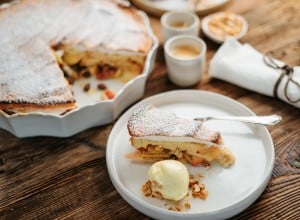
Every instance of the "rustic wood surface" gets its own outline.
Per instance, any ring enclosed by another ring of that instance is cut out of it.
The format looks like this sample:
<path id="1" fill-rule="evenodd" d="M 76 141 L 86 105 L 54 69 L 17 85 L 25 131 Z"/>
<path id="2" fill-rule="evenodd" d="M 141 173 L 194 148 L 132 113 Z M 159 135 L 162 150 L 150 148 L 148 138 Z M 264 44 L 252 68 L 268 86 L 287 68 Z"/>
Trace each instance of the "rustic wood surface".
<path id="1" fill-rule="evenodd" d="M 0 219 L 143 219 L 150 219 L 127 204 L 120 196 L 112 185 L 107 172 L 105 156 L 106 142 L 113 126 L 110 125 L 90 129 L 69 138 L 39 137 L 19 139 L 5 131 L 0 130 Z M 200 83 L 191 89 L 207 90 L 228 96 L 242 103 L 252 109 L 256 114 L 280 114 L 284 120 L 277 126 L 268 128 L 275 144 L 276 158 L 275 164 L 271 179 L 266 189 L 256 202 L 244 211 L 231 219 L 300 219 L 300 110 L 286 104 L 278 100 L 249 91 L 219 80 L 212 79 L 207 74 Z M 249 43 L 262 52 L 273 52 L 275 57 L 291 65 L 300 65 L 300 0 L 283 0 L 242 1 L 234 0 L 226 9 L 242 13 L 249 22 L 249 32 L 241 41 Z M 166 70 L 161 47 L 157 59 L 155 69 L 148 80 L 144 97 L 180 88 L 170 83 L 166 75 Z M 208 45 L 208 62 L 218 48 L 218 45 L 204 38 Z M 156 33 L 160 37 L 160 27 L 158 18 L 152 18 L 151 22 Z"/>

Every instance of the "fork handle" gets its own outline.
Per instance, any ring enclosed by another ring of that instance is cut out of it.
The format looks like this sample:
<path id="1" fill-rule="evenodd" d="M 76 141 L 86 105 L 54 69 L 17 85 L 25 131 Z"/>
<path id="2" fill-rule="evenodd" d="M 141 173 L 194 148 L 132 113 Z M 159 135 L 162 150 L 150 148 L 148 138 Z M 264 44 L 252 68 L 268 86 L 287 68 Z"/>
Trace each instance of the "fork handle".
<path id="1" fill-rule="evenodd" d="M 194 120 L 203 122 L 209 120 L 228 120 L 239 121 L 257 124 L 268 125 L 275 125 L 281 121 L 282 120 L 281 116 L 277 115 L 270 115 L 266 116 L 225 116 L 215 117 L 211 116 L 203 118 L 195 118 Z"/>

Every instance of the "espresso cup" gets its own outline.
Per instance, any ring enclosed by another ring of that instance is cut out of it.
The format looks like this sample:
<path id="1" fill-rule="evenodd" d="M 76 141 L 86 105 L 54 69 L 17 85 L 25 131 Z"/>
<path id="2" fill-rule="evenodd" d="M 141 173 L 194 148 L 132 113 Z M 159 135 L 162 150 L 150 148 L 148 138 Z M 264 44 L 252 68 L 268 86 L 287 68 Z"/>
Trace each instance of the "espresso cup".
<path id="1" fill-rule="evenodd" d="M 205 70 L 206 52 L 206 46 L 205 42 L 201 39 L 195 36 L 191 35 L 179 35 L 171 38 L 167 40 L 164 46 L 164 54 L 167 66 L 169 79 L 175 84 L 182 87 L 186 87 L 191 86 L 196 84 L 200 81 L 203 74 Z"/>
<path id="2" fill-rule="evenodd" d="M 163 33 L 164 41 L 168 40 L 171 37 L 182 34 L 189 34 L 198 36 L 199 34 L 199 27 L 200 29 L 199 21 L 199 17 L 194 13 L 186 11 L 171 11 L 166 13 L 161 17 L 161 21 Z"/>

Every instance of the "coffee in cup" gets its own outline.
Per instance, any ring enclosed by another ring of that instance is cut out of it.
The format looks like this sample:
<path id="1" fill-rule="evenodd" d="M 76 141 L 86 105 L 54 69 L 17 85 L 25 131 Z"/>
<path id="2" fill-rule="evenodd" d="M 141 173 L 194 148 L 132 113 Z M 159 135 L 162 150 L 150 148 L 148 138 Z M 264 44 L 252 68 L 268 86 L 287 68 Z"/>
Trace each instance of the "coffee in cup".
<path id="1" fill-rule="evenodd" d="M 177 35 L 167 40 L 164 46 L 164 53 L 166 61 L 168 72 L 168 76 L 171 81 L 178 86 L 185 87 L 194 85 L 199 82 L 205 70 L 206 52 L 206 45 L 204 41 L 197 36 L 189 35 Z"/>
<path id="2" fill-rule="evenodd" d="M 201 49 L 193 47 L 193 46 L 188 44 L 184 44 L 182 45 L 172 46 L 174 47 L 170 48 L 170 54 L 175 57 L 181 59 L 190 59 L 199 56 L 200 52 L 201 54 Z"/>

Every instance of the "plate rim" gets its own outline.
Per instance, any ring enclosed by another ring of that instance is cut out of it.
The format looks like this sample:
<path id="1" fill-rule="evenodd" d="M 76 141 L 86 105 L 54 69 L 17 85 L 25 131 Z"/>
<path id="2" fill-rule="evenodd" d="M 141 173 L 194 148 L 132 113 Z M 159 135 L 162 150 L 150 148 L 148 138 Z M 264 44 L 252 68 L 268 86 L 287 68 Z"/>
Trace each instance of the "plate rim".
<path id="1" fill-rule="evenodd" d="M 162 14 L 167 12 L 171 10 L 164 9 L 160 7 L 158 7 L 154 5 L 147 0 L 130 0 L 133 4 L 134 5 L 143 10 L 147 11 L 147 13 L 148 13 L 155 16 L 161 16 Z M 208 7 L 204 9 L 196 9 L 195 12 L 196 14 L 201 15 L 208 14 L 214 11 L 218 10 L 223 7 L 230 3 L 233 0 L 225 0 L 221 3 L 217 4 L 213 6 Z M 178 10 L 180 10 L 179 8 Z"/>
<path id="2" fill-rule="evenodd" d="M 225 100 L 233 103 L 249 113 L 251 115 L 255 115 L 255 113 L 243 104 L 227 96 L 212 92 L 208 91 L 187 89 L 188 90 L 175 90 L 162 93 L 151 96 L 145 99 L 138 102 L 129 108 L 119 119 L 115 124 L 112 129 L 109 136 L 107 143 L 106 152 L 106 163 L 109 175 L 110 178 L 115 188 L 124 200 L 128 202 L 131 206 L 140 212 L 147 215 L 151 217 L 156 217 L 162 215 L 180 219 L 181 218 L 186 218 L 190 219 L 203 217 L 210 217 L 218 214 L 231 212 L 226 218 L 231 217 L 241 212 L 248 207 L 260 196 L 267 186 L 271 176 L 275 161 L 275 150 L 273 140 L 270 133 L 264 125 L 259 127 L 262 131 L 271 145 L 270 148 L 271 155 L 269 155 L 270 159 L 270 163 L 266 167 L 261 180 L 257 186 L 252 190 L 244 196 L 235 202 L 228 205 L 224 208 L 219 209 L 206 212 L 197 213 L 181 212 L 177 212 L 166 210 L 148 203 L 145 201 L 138 198 L 130 191 L 124 186 L 118 177 L 117 173 L 117 169 L 114 162 L 113 157 L 110 152 L 112 148 L 110 144 L 112 141 L 112 135 L 115 131 L 118 126 L 130 112 L 142 105 L 154 100 L 177 93 L 188 94 L 196 93 L 206 95 L 216 96 Z M 241 204 L 248 198 L 252 199 L 245 204 Z M 232 211 L 232 207 L 240 206 L 242 208 L 236 208 Z M 153 215 L 149 215 L 150 212 Z"/>

